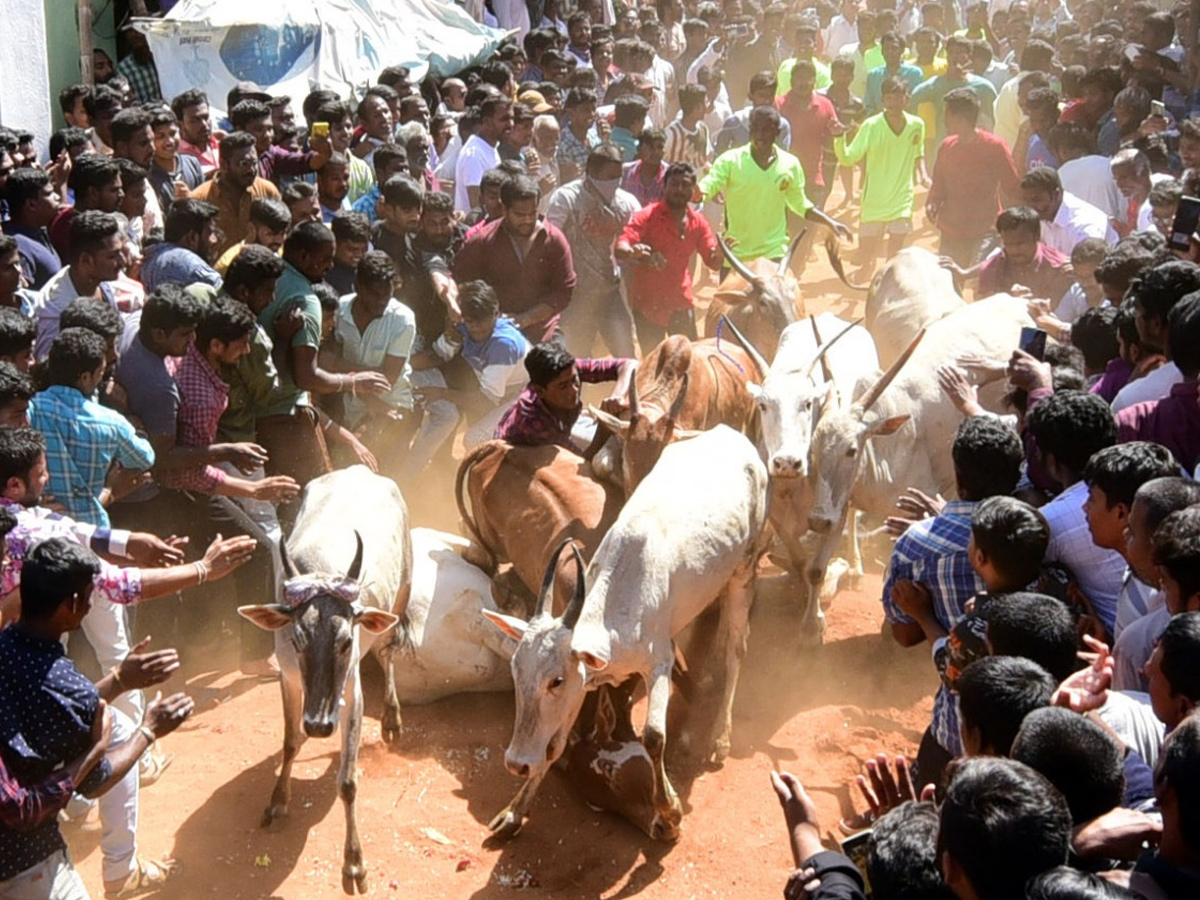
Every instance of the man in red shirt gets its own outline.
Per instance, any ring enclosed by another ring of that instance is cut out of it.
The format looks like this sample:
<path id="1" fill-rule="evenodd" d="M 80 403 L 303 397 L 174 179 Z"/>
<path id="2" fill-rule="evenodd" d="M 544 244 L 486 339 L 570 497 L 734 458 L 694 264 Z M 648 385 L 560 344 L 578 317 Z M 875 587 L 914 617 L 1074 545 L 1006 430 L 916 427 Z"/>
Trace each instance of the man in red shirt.
<path id="1" fill-rule="evenodd" d="M 983 242 L 992 232 L 997 214 L 1007 202 L 1017 201 L 1019 193 L 1019 180 L 1009 148 L 1000 138 L 976 127 L 980 109 L 980 100 L 972 90 L 961 88 L 946 93 L 944 118 L 947 136 L 940 146 L 926 203 L 926 216 L 936 224 L 941 233 L 939 252 L 962 267 L 971 267 L 977 262 Z"/>
<path id="2" fill-rule="evenodd" d="M 697 336 L 694 318 L 691 271 L 692 253 L 699 253 L 709 269 L 718 270 L 723 259 L 716 237 L 707 221 L 688 205 L 697 184 L 695 170 L 687 163 L 674 163 L 666 170 L 663 200 L 650 204 L 633 215 L 614 247 L 615 258 L 625 266 L 628 277 L 628 294 L 642 355 L 648 353 L 669 334 L 682 334 L 694 340 Z"/>
<path id="3" fill-rule="evenodd" d="M 1002 212 L 995 222 L 1003 248 L 985 260 L 979 268 L 979 279 L 976 297 L 980 299 L 1002 292 L 1011 292 L 1015 286 L 1020 285 L 1030 289 L 1034 297 L 1048 299 L 1052 307 L 1057 305 L 1075 280 L 1068 256 L 1040 241 L 1040 221 L 1036 211 L 1029 207 L 1013 207 Z"/>
<path id="4" fill-rule="evenodd" d="M 799 59 L 792 71 L 791 89 L 775 102 L 780 115 L 791 124 L 791 152 L 799 158 L 805 175 L 805 193 L 812 204 L 819 209 L 823 207 L 829 189 L 824 182 L 821 163 L 825 150 L 832 146 L 832 140 L 840 126 L 835 108 L 828 98 L 815 92 L 816 69 L 810 60 Z"/>

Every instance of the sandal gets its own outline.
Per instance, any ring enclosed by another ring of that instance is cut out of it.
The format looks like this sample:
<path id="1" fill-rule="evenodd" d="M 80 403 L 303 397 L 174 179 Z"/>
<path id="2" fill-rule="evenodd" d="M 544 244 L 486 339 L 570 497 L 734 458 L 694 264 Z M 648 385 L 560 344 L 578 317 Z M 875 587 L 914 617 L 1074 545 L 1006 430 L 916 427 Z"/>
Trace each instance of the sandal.
<path id="1" fill-rule="evenodd" d="M 142 758 L 140 762 L 139 786 L 142 788 L 149 787 L 159 780 L 172 763 L 175 755 L 155 752 L 157 748 L 150 748 Z"/>
<path id="2" fill-rule="evenodd" d="M 135 860 L 135 868 L 122 883 L 105 882 L 105 897 L 112 900 L 162 888 L 167 881 L 181 872 L 181 865 L 171 858 L 157 859 L 150 859 L 137 856 Z"/>
<path id="3" fill-rule="evenodd" d="M 839 831 L 845 836 L 851 836 L 859 832 L 872 827 L 875 820 L 873 813 L 869 809 L 867 811 L 844 818 L 839 821 L 838 826 Z"/>

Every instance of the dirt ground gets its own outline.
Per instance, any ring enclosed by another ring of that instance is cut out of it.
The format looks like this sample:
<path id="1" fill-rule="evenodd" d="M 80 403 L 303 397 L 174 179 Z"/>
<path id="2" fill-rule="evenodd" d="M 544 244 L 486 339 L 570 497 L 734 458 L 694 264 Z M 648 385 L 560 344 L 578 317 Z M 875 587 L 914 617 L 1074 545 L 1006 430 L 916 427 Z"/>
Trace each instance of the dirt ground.
<path id="1" fill-rule="evenodd" d="M 367 696 L 357 814 L 370 875 L 369 896 L 486 900 L 525 894 L 558 898 L 756 898 L 777 896 L 792 865 L 779 810 L 767 776 L 775 766 L 795 772 L 815 796 L 826 832 L 862 802 L 849 788 L 863 761 L 877 752 L 914 752 L 930 712 L 936 680 L 925 649 L 901 650 L 882 636 L 877 559 L 860 590 L 842 590 L 828 609 L 828 630 L 819 649 L 799 645 L 794 589 L 779 576 L 761 579 L 735 712 L 732 755 L 720 769 L 671 773 L 685 806 L 682 839 L 674 845 L 657 844 L 612 814 L 592 812 L 556 772 L 546 780 L 523 832 L 509 844 L 490 845 L 486 825 L 520 786 L 502 762 L 515 714 L 511 694 L 468 695 L 403 710 L 405 732 L 397 749 L 380 741 L 381 679 L 374 662 L 363 667 Z M 166 900 L 322 900 L 339 896 L 344 821 L 335 786 L 339 739 L 309 740 L 295 765 L 291 816 L 281 830 L 266 833 L 257 826 L 273 786 L 283 739 L 278 687 L 239 675 L 235 640 L 223 655 L 185 656 L 184 670 L 164 688 L 187 690 L 198 702 L 197 714 L 162 746 L 175 760 L 163 778 L 141 794 L 140 853 L 178 858 L 184 873 L 156 896 Z M 861 310 L 862 295 L 842 291 L 823 258 L 811 264 L 804 281 L 810 313 L 828 309 L 846 317 Z M 93 898 L 103 897 L 97 832 L 64 831 Z M 440 503 L 413 512 L 418 524 L 452 525 L 450 485 Z M 927 228 L 917 240 L 931 246 Z"/>

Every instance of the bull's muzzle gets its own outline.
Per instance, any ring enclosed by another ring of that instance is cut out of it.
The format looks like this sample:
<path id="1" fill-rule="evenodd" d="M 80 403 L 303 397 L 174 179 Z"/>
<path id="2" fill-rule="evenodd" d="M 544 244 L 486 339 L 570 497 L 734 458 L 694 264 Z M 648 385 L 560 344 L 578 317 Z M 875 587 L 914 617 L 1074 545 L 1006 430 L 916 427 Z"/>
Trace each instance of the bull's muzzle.
<path id="1" fill-rule="evenodd" d="M 336 727 L 336 720 L 331 718 L 313 718 L 306 715 L 303 720 L 303 728 L 305 733 L 308 737 L 319 738 L 327 738 L 332 735 Z"/>
<path id="2" fill-rule="evenodd" d="M 799 456 L 788 454 L 774 454 L 770 461 L 770 475 L 779 478 L 796 478 L 804 475 L 804 462 Z"/>

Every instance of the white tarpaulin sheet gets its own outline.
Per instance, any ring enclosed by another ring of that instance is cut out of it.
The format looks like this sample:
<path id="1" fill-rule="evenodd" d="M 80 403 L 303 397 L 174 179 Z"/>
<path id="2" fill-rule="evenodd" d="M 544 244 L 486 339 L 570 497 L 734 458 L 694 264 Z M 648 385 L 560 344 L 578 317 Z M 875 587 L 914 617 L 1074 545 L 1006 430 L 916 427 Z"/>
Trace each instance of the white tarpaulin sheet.
<path id="1" fill-rule="evenodd" d="M 164 96 L 171 97 L 193 87 L 207 92 L 213 108 L 221 112 L 228 92 L 239 81 L 253 81 L 274 94 L 291 96 L 298 102 L 315 88 L 331 89 L 346 97 L 353 91 L 360 93 L 389 65 L 407 65 L 417 79 L 430 71 L 442 78 L 489 57 L 505 33 L 477 23 L 449 0 L 273 0 L 269 3 L 246 0 L 181 0 L 164 19 L 135 19 L 136 27 L 146 35 L 155 59 Z"/>

